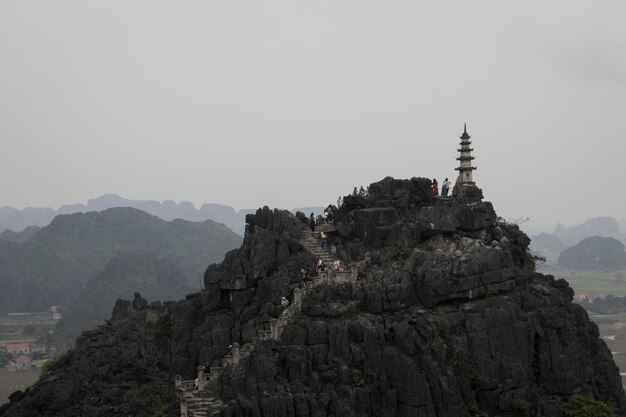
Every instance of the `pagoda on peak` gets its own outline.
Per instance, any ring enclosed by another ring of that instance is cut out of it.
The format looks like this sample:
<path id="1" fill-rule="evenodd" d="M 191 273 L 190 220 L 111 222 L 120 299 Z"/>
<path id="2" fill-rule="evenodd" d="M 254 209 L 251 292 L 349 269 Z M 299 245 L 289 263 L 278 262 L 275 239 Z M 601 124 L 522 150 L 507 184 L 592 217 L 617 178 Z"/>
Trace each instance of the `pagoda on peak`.
<path id="1" fill-rule="evenodd" d="M 460 136 L 461 142 L 458 151 L 461 154 L 456 159 L 460 162 L 459 167 L 455 168 L 455 170 L 459 171 L 459 178 L 457 181 L 462 185 L 475 185 L 473 178 L 473 170 L 478 169 L 472 165 L 472 162 L 475 158 L 470 154 L 474 149 L 470 147 L 471 143 L 470 138 L 472 137 L 467 133 L 466 124 L 464 124 L 464 133 Z"/>

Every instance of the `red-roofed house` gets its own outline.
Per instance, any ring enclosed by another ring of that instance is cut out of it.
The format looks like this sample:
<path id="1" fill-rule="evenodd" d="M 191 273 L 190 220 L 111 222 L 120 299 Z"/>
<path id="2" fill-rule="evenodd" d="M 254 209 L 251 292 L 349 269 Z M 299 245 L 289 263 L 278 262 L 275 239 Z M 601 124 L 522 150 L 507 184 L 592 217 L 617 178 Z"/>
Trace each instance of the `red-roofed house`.
<path id="1" fill-rule="evenodd" d="M 30 348 L 29 343 L 14 343 L 12 344 L 7 344 L 6 347 L 8 353 L 15 354 L 19 354 L 30 353 Z"/>
<path id="2" fill-rule="evenodd" d="M 31 367 L 32 359 L 24 355 L 21 355 L 13 361 L 11 361 L 8 367 L 9 371 L 14 371 L 28 369 Z"/>

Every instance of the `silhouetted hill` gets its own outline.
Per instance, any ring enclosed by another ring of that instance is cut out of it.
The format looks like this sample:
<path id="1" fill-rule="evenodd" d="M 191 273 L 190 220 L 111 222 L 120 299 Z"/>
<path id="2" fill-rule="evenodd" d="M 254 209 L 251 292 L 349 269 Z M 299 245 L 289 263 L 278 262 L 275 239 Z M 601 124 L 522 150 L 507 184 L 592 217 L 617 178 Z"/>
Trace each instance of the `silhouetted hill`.
<path id="1" fill-rule="evenodd" d="M 57 326 L 57 335 L 67 340 L 73 340 L 81 332 L 99 324 L 109 317 L 116 300 L 120 298 L 131 298 L 135 292 L 140 292 L 152 300 L 158 300 L 162 301 L 178 299 L 195 289 L 190 285 L 187 274 L 178 262 L 168 258 L 159 258 L 154 253 L 141 250 L 136 250 L 123 253 L 116 256 L 107 263 L 104 269 L 91 278 L 64 312 L 64 316 Z"/>
<path id="2" fill-rule="evenodd" d="M 27 226 L 34 225 L 42 227 L 48 225 L 57 213 L 56 211 L 50 208 L 33 208 L 29 207 L 22 210 L 18 210 L 12 207 L 6 206 L 0 208 L 0 222 L 4 228 L 16 231 L 20 231 L 27 227 Z"/>
<path id="3" fill-rule="evenodd" d="M 14 255 L 0 255 L 10 265 L 0 271 L 0 311 L 22 311 L 45 310 L 52 304 L 65 305 L 75 297 L 89 279 L 102 270 L 113 257 L 132 250 L 145 250 L 176 261 L 183 267 L 184 278 L 190 285 L 194 282 L 199 285 L 202 272 L 206 264 L 220 261 L 226 252 L 240 244 L 241 238 L 225 226 L 209 220 L 196 223 L 183 220 L 167 221 L 133 208 L 115 208 L 99 212 L 80 213 L 56 216 L 50 225 L 40 230 L 31 240 L 10 249 Z"/>
<path id="4" fill-rule="evenodd" d="M 28 208 L 20 210 L 7 206 L 0 208 L 0 223 L 5 227 L 0 227 L 0 232 L 5 228 L 17 231 L 21 230 L 28 226 L 33 225 L 42 227 L 47 226 L 57 214 L 69 214 L 92 211 L 100 211 L 116 207 L 132 207 L 157 216 L 164 220 L 169 221 L 176 219 L 182 219 L 197 222 L 209 219 L 225 225 L 242 236 L 245 228 L 245 216 L 256 211 L 252 209 L 244 209 L 237 211 L 229 206 L 217 204 L 203 204 L 198 210 L 192 203 L 185 201 L 178 203 L 173 201 L 133 200 L 127 199 L 114 194 L 108 194 L 89 200 L 87 204 L 79 204 L 63 205 L 57 211 L 50 208 Z M 312 211 L 320 215 L 323 207 L 311 207 L 307 209 L 307 214 Z"/>
<path id="5" fill-rule="evenodd" d="M 599 217 L 595 218 L 589 219 L 583 223 L 566 229 L 563 225 L 558 224 L 555 230 L 554 235 L 558 236 L 565 245 L 574 245 L 586 238 L 594 236 L 611 237 L 620 240 L 624 237 L 619 227 L 617 220 L 611 217 Z"/>
<path id="6" fill-rule="evenodd" d="M 562 242 L 559 237 L 553 234 L 541 233 L 541 234 L 533 236 L 531 238 L 530 248 L 535 251 L 541 253 L 557 253 L 563 250 L 564 246 Z"/>
<path id="7" fill-rule="evenodd" d="M 31 239 L 41 228 L 37 226 L 29 226 L 19 232 L 16 232 L 12 230 L 8 229 L 5 230 L 0 233 L 0 240 L 3 240 L 18 243 L 23 243 Z"/>
<path id="8" fill-rule="evenodd" d="M 624 252 L 624 244 L 614 238 L 594 236 L 584 239 L 578 244 L 563 251 L 560 255 L 558 261 L 558 265 L 562 267 L 585 269 L 618 269 L 626 267 L 626 252 Z"/>

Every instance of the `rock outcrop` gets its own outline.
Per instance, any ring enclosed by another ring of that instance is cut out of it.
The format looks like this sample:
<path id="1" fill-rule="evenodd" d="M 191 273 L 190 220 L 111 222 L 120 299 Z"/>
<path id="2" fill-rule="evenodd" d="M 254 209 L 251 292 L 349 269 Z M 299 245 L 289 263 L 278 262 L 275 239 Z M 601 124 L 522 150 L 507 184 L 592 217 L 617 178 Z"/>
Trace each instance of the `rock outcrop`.
<path id="1" fill-rule="evenodd" d="M 108 323 L 83 333 L 77 340 L 75 348 L 46 364 L 39 381 L 25 392 L 15 392 L 10 398 L 10 403 L 0 407 L 0 416 L 44 417 L 51 416 L 134 416 L 149 417 L 174 414 L 179 410 L 173 382 L 168 373 L 170 359 L 168 351 L 169 327 L 169 317 L 166 310 L 159 302 L 149 305 L 137 292 L 133 301 L 118 300 L 113 310 L 113 317 Z"/>
<path id="2" fill-rule="evenodd" d="M 343 264 L 358 269 L 358 279 L 339 283 L 321 283 L 308 290 L 301 304 L 301 312 L 291 317 L 277 339 L 259 340 L 259 332 L 270 330 L 270 322 L 284 314 L 283 296 L 293 302 L 293 290 L 299 286 L 301 267 L 314 276 L 315 257 L 301 245 L 307 217 L 265 207 L 247 218 L 246 235 L 242 247 L 228 253 L 223 263 L 207 268 L 204 291 L 188 295 L 186 299 L 153 311 L 167 330 L 166 356 L 158 348 L 160 339 L 149 333 L 150 326 L 135 336 L 147 345 L 141 357 L 155 361 L 145 366 L 160 377 L 194 379 L 199 364 L 211 369 L 221 368 L 225 356 L 232 358 L 231 345 L 250 347 L 244 362 L 217 376 L 218 417 L 438 416 L 561 416 L 561 405 L 576 393 L 613 405 L 621 416 L 626 413 L 626 401 L 618 372 L 607 346 L 598 336 L 598 330 L 581 307 L 572 303 L 573 293 L 566 281 L 536 273 L 533 258 L 528 252 L 529 239 L 516 226 L 499 221 L 491 204 L 482 200 L 482 192 L 474 186 L 456 190 L 453 198 L 433 198 L 428 179 L 398 180 L 387 178 L 370 186 L 369 197 L 345 197 L 343 206 L 335 210 L 335 231 L 328 236 Z M 86 352 L 72 351 L 56 381 L 41 382 L 26 393 L 16 395 L 0 416 L 26 416 L 31 404 L 40 404 L 46 388 L 72 377 Z M 145 322 L 152 305 L 118 302 L 110 330 L 100 329 L 94 332 L 112 332 L 123 323 Z M 107 403 L 128 411 L 126 399 L 117 397 Z M 44 407 L 38 409 L 42 415 L 76 416 L 68 412 L 51 413 Z M 142 379 L 124 374 L 123 383 L 141 384 Z M 96 375 L 89 374 L 94 387 L 103 384 Z M 97 342 L 83 341 L 76 350 Z M 120 347 L 100 347 L 102 353 Z"/>

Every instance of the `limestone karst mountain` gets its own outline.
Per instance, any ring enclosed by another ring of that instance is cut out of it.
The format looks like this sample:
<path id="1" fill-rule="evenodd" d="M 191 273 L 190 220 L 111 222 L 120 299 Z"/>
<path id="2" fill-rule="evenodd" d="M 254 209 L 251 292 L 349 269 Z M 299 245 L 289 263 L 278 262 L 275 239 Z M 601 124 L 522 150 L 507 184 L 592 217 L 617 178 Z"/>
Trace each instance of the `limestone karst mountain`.
<path id="1" fill-rule="evenodd" d="M 564 245 L 558 236 L 552 234 L 542 233 L 541 234 L 532 236 L 530 246 L 532 250 L 540 254 L 547 254 L 560 253 L 564 249 Z"/>
<path id="2" fill-rule="evenodd" d="M 179 278 L 198 289 L 200 285 L 200 280 L 207 263 L 220 261 L 226 252 L 240 244 L 242 238 L 224 226 L 209 220 L 197 223 L 180 220 L 168 222 L 140 210 L 129 208 L 116 208 L 98 212 L 80 213 L 56 216 L 50 225 L 38 231 L 32 239 L 18 245 L 0 240 L 0 261 L 4 265 L 0 270 L 0 312 L 47 311 L 51 305 L 60 305 L 63 309 L 78 295 L 86 282 L 103 269 L 112 258 L 128 251 L 143 250 L 152 252 L 160 257 L 166 257 L 179 263 L 184 274 Z"/>
<path id="3" fill-rule="evenodd" d="M 140 292 L 149 299 L 165 301 L 178 299 L 195 290 L 187 276 L 189 272 L 184 269 L 179 262 L 169 257 L 158 256 L 154 253 L 144 250 L 133 250 L 114 256 L 101 271 L 87 281 L 84 286 L 76 295 L 63 312 L 63 317 L 58 323 L 51 341 L 58 346 L 70 344 L 81 332 L 102 323 L 110 317 L 111 310 L 118 298 L 127 298 L 136 292 Z"/>
<path id="4" fill-rule="evenodd" d="M 576 393 L 610 405 L 622 416 L 626 411 L 626 401 L 618 370 L 607 347 L 582 307 L 572 303 L 573 291 L 564 280 L 536 273 L 532 256 L 528 252 L 529 239 L 517 226 L 499 221 L 490 203 L 482 201 L 482 191 L 472 186 L 460 188 L 451 199 L 433 198 L 428 179 L 395 180 L 389 177 L 371 185 L 368 197 L 347 197 L 335 214 L 335 224 L 322 226 L 350 278 L 338 280 L 338 274 L 315 272 L 316 248 L 312 246 L 305 216 L 264 208 L 249 216 L 243 246 L 228 253 L 221 264 L 209 266 L 205 274 L 205 289 L 172 304 L 149 304 L 138 294 L 132 302 L 118 300 L 110 322 L 81 335 L 75 348 L 50 366 L 39 382 L 27 392 L 17 392 L 0 411 L 0 416 L 137 416 L 178 415 L 181 398 L 194 416 L 242 417 L 246 416 L 305 417 L 373 416 L 380 417 L 561 416 L 561 407 Z M 202 392 L 191 396 L 176 376 L 193 383 L 198 367 L 211 370 L 208 379 L 201 378 Z M 300 289 L 301 267 L 313 278 L 310 288 Z M 286 308 L 283 296 L 291 302 Z"/>
<path id="5" fill-rule="evenodd" d="M 561 267 L 588 270 L 592 269 L 601 270 L 620 270 L 626 267 L 626 258 L 625 245 L 618 240 L 610 237 L 593 236 L 584 239 L 576 245 L 563 251 L 559 256 L 557 264 Z"/>

